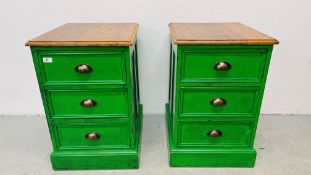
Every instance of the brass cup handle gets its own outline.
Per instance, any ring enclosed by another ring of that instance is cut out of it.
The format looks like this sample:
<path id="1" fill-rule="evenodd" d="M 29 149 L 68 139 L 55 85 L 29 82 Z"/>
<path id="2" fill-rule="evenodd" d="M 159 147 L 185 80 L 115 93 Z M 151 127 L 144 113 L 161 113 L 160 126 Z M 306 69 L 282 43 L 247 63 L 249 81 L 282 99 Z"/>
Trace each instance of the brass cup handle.
<path id="1" fill-rule="evenodd" d="M 79 73 L 90 73 L 92 71 L 92 67 L 90 65 L 84 64 L 80 64 L 75 67 L 75 71 Z"/>
<path id="2" fill-rule="evenodd" d="M 96 105 L 96 102 L 94 100 L 90 99 L 85 99 L 81 101 L 80 104 L 81 106 L 88 107 L 92 107 Z"/>
<path id="3" fill-rule="evenodd" d="M 226 100 L 222 98 L 217 98 L 213 99 L 210 103 L 214 106 L 222 106 L 226 104 Z"/>
<path id="4" fill-rule="evenodd" d="M 213 131 L 209 131 L 207 135 L 210 137 L 220 137 L 222 134 L 222 132 L 218 130 L 211 130 Z"/>
<path id="5" fill-rule="evenodd" d="M 217 71 L 218 70 L 225 71 L 230 69 L 231 67 L 230 63 L 221 61 L 221 62 L 216 63 L 214 67 Z"/>
<path id="6" fill-rule="evenodd" d="M 89 132 L 91 133 L 87 133 L 85 136 L 86 139 L 91 140 L 97 140 L 101 137 L 100 136 L 99 134 L 94 132 Z"/>

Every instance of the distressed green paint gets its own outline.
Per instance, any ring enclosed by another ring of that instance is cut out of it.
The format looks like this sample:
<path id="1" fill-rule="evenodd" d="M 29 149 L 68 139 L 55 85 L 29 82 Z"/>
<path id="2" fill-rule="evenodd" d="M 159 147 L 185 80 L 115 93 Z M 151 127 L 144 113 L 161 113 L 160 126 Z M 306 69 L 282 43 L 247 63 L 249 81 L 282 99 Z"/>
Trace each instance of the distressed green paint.
<path id="1" fill-rule="evenodd" d="M 97 149 L 110 148 L 108 149 L 117 148 L 128 148 L 130 147 L 128 127 L 130 126 L 128 120 L 119 120 L 115 121 L 104 119 L 99 119 L 95 120 L 90 118 L 87 122 L 78 120 L 74 120 L 71 122 L 64 121 L 61 123 L 54 122 L 55 124 L 55 129 L 57 133 L 59 141 L 59 150 L 70 149 L 87 149 L 85 150 L 93 149 Z M 91 132 L 95 132 L 101 135 L 98 140 L 90 140 L 84 139 L 86 133 L 90 133 Z"/>
<path id="2" fill-rule="evenodd" d="M 53 117 L 61 117 L 65 116 L 72 117 L 85 117 L 95 115 L 111 116 L 120 117 L 128 117 L 127 98 L 127 93 L 125 89 L 116 89 L 110 88 L 112 89 L 88 90 L 50 90 L 46 92 L 50 98 L 49 99 L 51 102 L 51 113 Z M 85 99 L 91 99 L 95 101 L 96 105 L 92 107 L 86 107 L 78 104 Z"/>
<path id="3" fill-rule="evenodd" d="M 221 147 L 249 147 L 252 126 L 252 122 L 246 121 L 241 122 L 239 121 L 231 122 L 225 121 L 221 121 L 186 121 L 180 122 L 180 127 L 178 147 L 216 147 L 220 148 Z M 218 128 L 222 133 L 221 137 L 215 138 L 207 136 L 208 132 Z"/>
<path id="4" fill-rule="evenodd" d="M 273 46 L 269 45 L 175 45 L 172 41 L 171 45 L 170 62 L 170 79 L 169 102 L 166 106 L 166 115 L 168 139 L 169 157 L 170 166 L 211 167 L 253 167 L 256 159 L 256 152 L 253 147 L 260 110 Z M 220 61 L 225 61 L 231 64 L 230 70 L 226 71 L 218 71 L 214 69 L 214 65 Z M 222 106 L 214 106 L 209 102 L 214 98 L 222 98 L 226 99 L 226 105 Z M 215 129 L 222 131 L 221 137 L 212 138 L 208 136 L 208 132 Z"/>
<path id="5" fill-rule="evenodd" d="M 181 82 L 260 82 L 262 77 L 263 72 L 266 59 L 266 54 L 264 49 L 226 49 L 208 48 L 206 49 L 184 49 L 182 58 L 183 64 L 181 75 Z M 221 61 L 230 63 L 231 67 L 229 71 L 218 71 L 214 69 L 214 65 Z"/>
<path id="6" fill-rule="evenodd" d="M 100 82 L 125 83 L 125 66 L 123 52 L 107 52 L 103 51 L 93 52 L 82 52 L 76 53 L 68 52 L 64 52 L 52 53 L 41 53 L 40 55 L 42 58 L 47 57 L 51 57 L 54 61 L 51 63 L 43 63 L 43 68 L 45 73 L 44 76 L 46 82 L 80 82 L 84 83 L 93 82 Z M 80 64 L 85 64 L 89 65 L 93 70 L 89 73 L 77 73 L 74 68 Z"/>
<path id="7" fill-rule="evenodd" d="M 228 115 L 239 115 L 237 116 L 245 115 L 249 115 L 253 114 L 254 110 L 254 103 L 256 98 L 257 92 L 257 88 L 235 87 L 188 87 L 186 88 L 181 88 L 180 91 L 181 99 L 180 104 L 181 108 L 180 115 Z M 215 106 L 211 104 L 211 101 L 216 98 L 221 98 L 225 99 L 225 105 L 221 106 Z"/>
<path id="8" fill-rule="evenodd" d="M 93 169 L 116 169 L 139 168 L 139 163 L 140 141 L 141 134 L 142 112 L 143 108 L 139 101 L 137 58 L 136 43 L 132 46 L 128 47 L 31 47 L 32 54 L 45 112 L 53 146 L 53 151 L 51 155 L 52 166 L 56 170 Z M 84 74 L 77 73 L 74 69 L 77 64 L 89 64 L 92 68 L 92 72 Z M 80 105 L 81 100 L 91 98 L 97 102 L 94 107 L 85 107 Z M 95 132 L 100 134 L 100 138 L 96 140 L 86 140 L 85 135 L 91 132 Z M 42 61 L 45 57 L 54 59 L 49 63 Z"/>
<path id="9" fill-rule="evenodd" d="M 139 168 L 139 159 L 140 145 L 142 121 L 142 113 L 143 109 L 142 105 L 139 105 L 139 110 L 137 120 L 137 131 L 139 131 L 134 134 L 136 139 L 134 145 L 131 145 L 132 149 L 92 149 L 86 151 L 84 150 L 74 150 L 58 151 L 54 151 L 51 155 L 51 160 L 53 168 L 57 170 L 70 170 L 75 169 L 73 170 L 86 169 L 120 169 Z"/>

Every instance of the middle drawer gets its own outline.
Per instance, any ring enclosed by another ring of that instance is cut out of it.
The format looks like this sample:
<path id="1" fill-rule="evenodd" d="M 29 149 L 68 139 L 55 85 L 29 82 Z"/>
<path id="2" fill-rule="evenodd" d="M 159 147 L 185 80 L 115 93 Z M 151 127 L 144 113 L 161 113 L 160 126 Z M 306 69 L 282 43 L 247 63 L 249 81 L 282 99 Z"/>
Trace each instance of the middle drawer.
<path id="1" fill-rule="evenodd" d="M 216 115 L 227 116 L 234 115 L 238 116 L 247 115 L 253 115 L 255 111 L 255 107 L 258 91 L 258 87 L 181 87 L 180 90 L 180 116 L 210 115 L 214 116 Z"/>
<path id="2" fill-rule="evenodd" d="M 48 90 L 47 92 L 50 109 L 50 113 L 52 117 L 77 117 L 100 116 L 107 116 L 126 117 L 128 113 L 127 94 L 126 89 L 113 89 L 95 90 L 91 90 Z"/>

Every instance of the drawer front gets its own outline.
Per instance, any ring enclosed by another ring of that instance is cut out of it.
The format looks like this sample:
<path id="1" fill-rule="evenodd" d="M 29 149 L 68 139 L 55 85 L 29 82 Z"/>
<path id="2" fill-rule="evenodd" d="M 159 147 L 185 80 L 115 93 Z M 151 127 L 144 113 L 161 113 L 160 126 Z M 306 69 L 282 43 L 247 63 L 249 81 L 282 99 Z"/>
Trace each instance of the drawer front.
<path id="1" fill-rule="evenodd" d="M 125 60 L 123 56 L 122 52 L 118 53 L 101 53 L 69 54 L 71 53 L 63 54 L 55 54 L 41 55 L 45 81 L 49 83 L 53 82 L 72 83 L 82 83 L 97 82 L 101 83 L 122 84 L 126 83 L 125 69 L 126 70 L 125 64 Z"/>
<path id="2" fill-rule="evenodd" d="M 178 146 L 193 146 L 216 147 L 247 147 L 249 146 L 252 130 L 252 122 L 217 122 L 197 121 L 193 122 L 189 121 L 180 123 L 179 142 Z"/>
<path id="3" fill-rule="evenodd" d="M 127 122 L 112 122 L 106 123 L 108 122 L 97 121 L 91 124 L 92 120 L 84 120 L 87 122 L 81 122 L 77 123 L 70 121 L 60 124 L 56 124 L 55 128 L 58 138 L 57 136 L 58 141 L 59 149 L 94 149 L 115 148 L 129 148 L 130 146 L 129 128 Z"/>
<path id="4" fill-rule="evenodd" d="M 243 50 L 235 52 L 229 50 L 225 52 L 217 52 L 217 50 L 214 52 L 194 52 L 190 51 L 184 52 L 183 59 L 183 63 L 181 74 L 181 81 L 184 82 L 260 82 L 262 78 L 266 59 L 266 53 L 262 51 L 252 52 L 243 52 Z"/>
<path id="5" fill-rule="evenodd" d="M 253 115 L 254 111 L 257 93 L 258 88 L 242 87 L 211 87 L 203 88 L 197 87 L 199 88 L 181 88 L 181 105 L 180 114 L 183 115 L 214 115 L 212 116 L 219 115 L 225 116 L 236 115 L 240 116 L 243 115 Z"/>
<path id="6" fill-rule="evenodd" d="M 107 89 L 105 90 L 49 90 L 48 95 L 50 100 L 51 112 L 53 117 L 78 117 L 95 116 L 97 115 L 123 117 L 127 116 L 128 112 L 127 98 L 127 94 L 125 89 Z"/>

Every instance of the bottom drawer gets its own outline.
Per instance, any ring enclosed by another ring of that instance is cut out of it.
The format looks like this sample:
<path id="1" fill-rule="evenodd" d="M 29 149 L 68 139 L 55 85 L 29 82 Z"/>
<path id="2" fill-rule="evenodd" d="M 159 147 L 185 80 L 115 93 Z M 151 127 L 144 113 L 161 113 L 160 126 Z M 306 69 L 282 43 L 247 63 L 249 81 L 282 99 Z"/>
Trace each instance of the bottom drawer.
<path id="1" fill-rule="evenodd" d="M 88 119 L 84 120 L 76 119 L 78 120 L 73 119 L 63 122 L 55 123 L 55 129 L 57 137 L 59 149 L 97 149 L 122 148 L 130 148 L 130 140 L 129 125 L 127 120 L 117 121 L 95 119 Z"/>
<path id="2" fill-rule="evenodd" d="M 215 122 L 207 121 L 185 121 L 180 123 L 179 134 L 178 146 L 184 147 L 189 146 L 217 147 L 248 147 L 249 145 L 252 131 L 253 123 L 249 121 L 245 122 L 229 122 L 219 121 Z"/>

